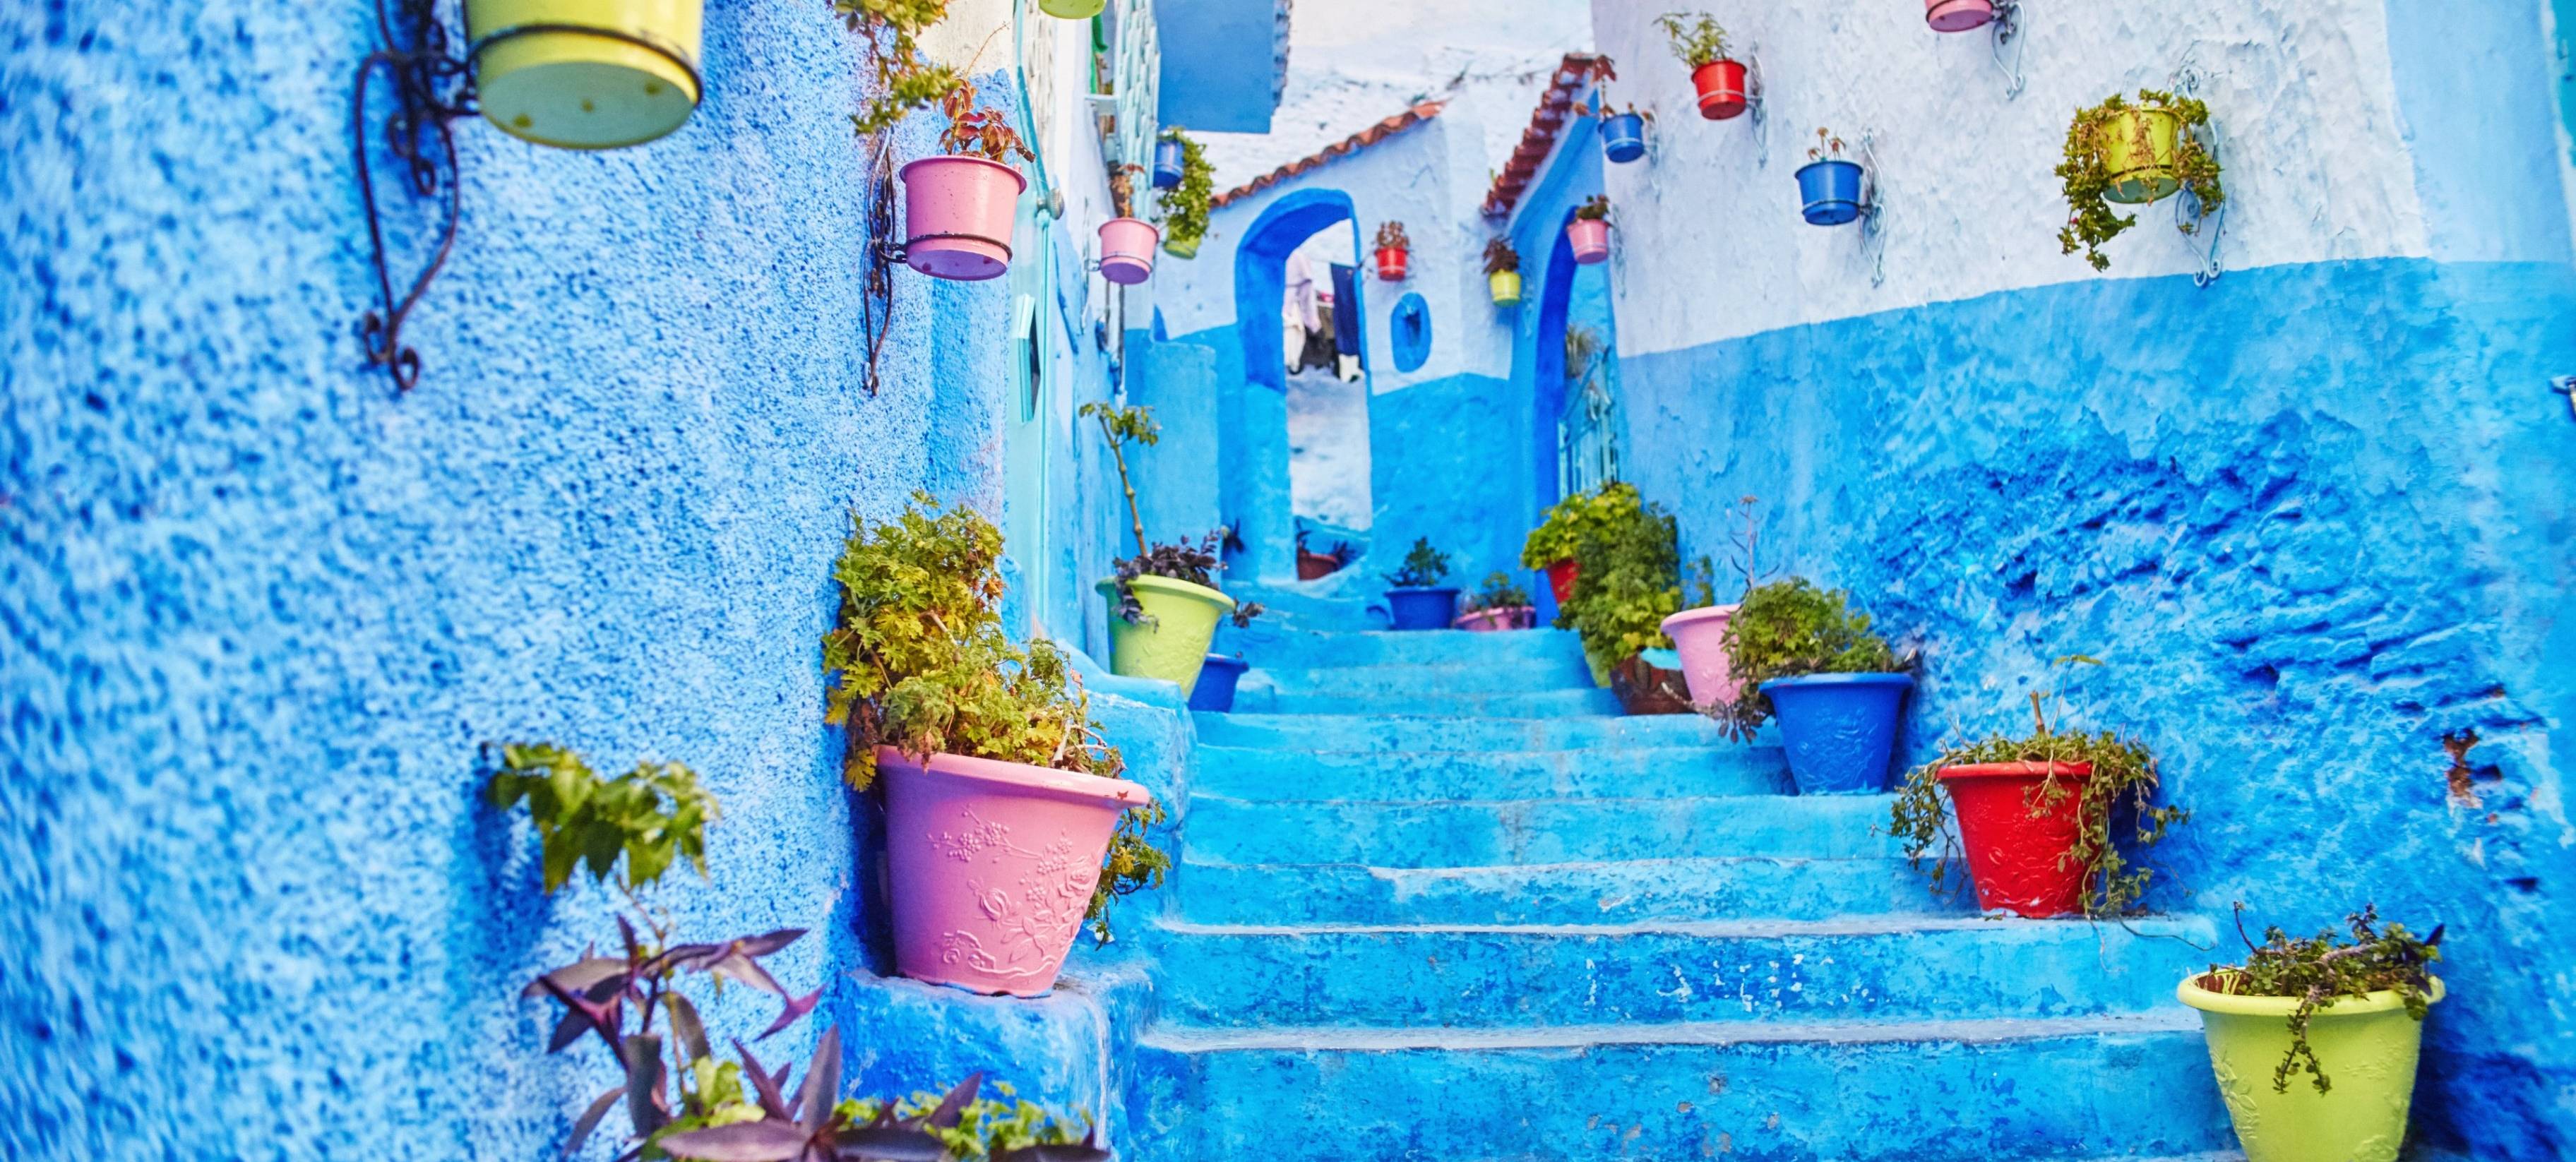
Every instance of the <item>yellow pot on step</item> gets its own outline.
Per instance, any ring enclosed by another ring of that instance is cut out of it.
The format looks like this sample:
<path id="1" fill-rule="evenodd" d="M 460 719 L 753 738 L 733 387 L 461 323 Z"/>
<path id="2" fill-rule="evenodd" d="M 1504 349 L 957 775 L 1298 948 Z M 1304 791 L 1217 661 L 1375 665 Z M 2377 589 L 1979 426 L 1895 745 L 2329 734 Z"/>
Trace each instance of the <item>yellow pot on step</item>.
<path id="1" fill-rule="evenodd" d="M 645 143 L 677 130 L 688 119 L 703 94 L 699 65 L 704 0 L 466 0 L 465 12 L 481 112 L 498 129 L 534 143 L 571 149 L 606 149 Z"/>
<path id="2" fill-rule="evenodd" d="M 2201 1013 L 2215 1078 L 2249 1162 L 2394 1162 L 2405 1136 L 2422 1035 L 2422 1022 L 2411 1016 L 2394 990 L 2342 997 L 2313 1013 L 2309 1041 L 2332 1084 L 2322 1095 L 2305 1072 L 2293 1077 L 2286 1092 L 2275 1092 L 2273 1072 L 2292 1046 L 2287 1022 L 2299 1004 L 2298 998 L 2231 995 L 2203 989 L 2196 974 L 2178 985 L 2177 998 Z M 2438 1003 L 2446 993 L 2442 980 L 2431 979 L 2428 1000 Z"/>
<path id="3" fill-rule="evenodd" d="M 1220 618 L 1234 610 L 1236 601 L 1215 589 L 1169 578 L 1145 575 L 1129 582 L 1144 612 L 1143 621 L 1133 624 L 1119 614 L 1118 580 L 1102 580 L 1095 588 L 1109 601 L 1110 667 L 1117 675 L 1163 679 L 1178 684 L 1184 699 L 1194 691 Z"/>

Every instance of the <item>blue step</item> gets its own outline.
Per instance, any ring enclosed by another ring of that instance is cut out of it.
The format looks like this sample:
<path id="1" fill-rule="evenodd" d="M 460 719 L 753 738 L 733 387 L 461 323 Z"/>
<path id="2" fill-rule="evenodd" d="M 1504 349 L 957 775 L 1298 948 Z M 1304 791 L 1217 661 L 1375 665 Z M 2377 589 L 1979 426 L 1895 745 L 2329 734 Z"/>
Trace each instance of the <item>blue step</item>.
<path id="1" fill-rule="evenodd" d="M 1493 751 L 1436 750 L 1420 751 L 1348 750 L 1297 752 L 1260 747 L 1198 746 L 1193 788 L 1203 793 L 1239 798 L 1298 800 L 1389 800 L 1510 799 L 1603 796 L 1639 798 L 1786 794 L 1793 788 L 1777 746 L 1650 745 L 1600 750 Z"/>
<path id="2" fill-rule="evenodd" d="M 1538 630 L 1481 633 L 1458 630 L 1398 632 L 1355 632 L 1321 633 L 1293 630 L 1265 633 L 1249 630 L 1230 640 L 1256 668 L 1275 669 L 1400 665 L 1476 665 L 1506 668 L 1525 667 L 1536 673 L 1559 673 L 1566 664 L 1582 665 L 1580 637 L 1570 631 Z"/>
<path id="3" fill-rule="evenodd" d="M 1505 1030 L 1406 1029 L 1150 1032 L 1137 1049 L 1121 1157 L 1137 1162 L 1262 1159 L 1266 1162 L 1696 1162 L 2050 1162 L 2217 1153 L 2234 1145 L 2195 1017 L 2178 1006 L 2140 1017 L 1860 1025 L 1795 1023 L 1582 1027 Z"/>
<path id="4" fill-rule="evenodd" d="M 1358 864 L 1402 868 L 1461 867 L 1693 857 L 1755 856 L 1818 859 L 1898 857 L 1902 848 L 1885 832 L 1891 796 L 1805 797 L 1769 796 L 1430 802 L 1306 802 L 1239 799 L 1193 793 L 1186 828 L 1191 858 L 1229 864 Z"/>
<path id="5" fill-rule="evenodd" d="M 1507 666 L 1468 664 L 1411 665 L 1371 665 L 1291 669 L 1257 668 L 1245 677 L 1246 682 L 1260 680 L 1284 695 L 1291 693 L 1356 697 L 1403 696 L 1431 692 L 1454 694 L 1518 693 L 1545 690 L 1596 690 L 1578 653 L 1560 659 Z"/>
<path id="6" fill-rule="evenodd" d="M 1837 920 L 1660 922 L 1636 925 L 1421 926 L 1236 926 L 1164 921 L 1153 938 L 1162 952 L 1159 1019 L 1192 1027 L 1408 1026 L 1507 1027 L 1685 1022 L 1878 1021 L 2068 1017 L 2172 1007 L 2175 982 L 2206 964 L 2215 931 L 2199 918 L 2139 918 L 2124 925 L 1953 917 L 1869 917 Z"/>
<path id="7" fill-rule="evenodd" d="M 1589 716 L 1467 719 L 1404 715 L 1399 713 L 1323 714 L 1200 713 L 1193 717 L 1198 740 L 1201 745 L 1293 751 L 1394 750 L 1552 751 L 1578 749 L 1611 750 L 1635 746 L 1722 745 L 1725 741 L 1715 723 L 1699 715 Z"/>
<path id="8" fill-rule="evenodd" d="M 1934 893 L 1925 877 L 1900 859 L 1815 860 L 1764 858 L 1712 858 L 1419 869 L 1371 867 L 1351 864 L 1233 865 L 1184 861 L 1170 887 L 1188 921 L 1216 924 L 1622 924 L 1717 917 L 1762 918 L 1959 914 L 1975 907 L 1963 892 Z"/>
<path id="9" fill-rule="evenodd" d="M 1354 713 L 1395 714 L 1459 717 L 1518 718 L 1622 714 L 1621 704 L 1612 691 L 1600 688 L 1527 690 L 1500 692 L 1450 692 L 1427 686 L 1400 693 L 1351 694 L 1281 691 L 1256 682 L 1239 688 L 1233 713 L 1346 715 Z"/>

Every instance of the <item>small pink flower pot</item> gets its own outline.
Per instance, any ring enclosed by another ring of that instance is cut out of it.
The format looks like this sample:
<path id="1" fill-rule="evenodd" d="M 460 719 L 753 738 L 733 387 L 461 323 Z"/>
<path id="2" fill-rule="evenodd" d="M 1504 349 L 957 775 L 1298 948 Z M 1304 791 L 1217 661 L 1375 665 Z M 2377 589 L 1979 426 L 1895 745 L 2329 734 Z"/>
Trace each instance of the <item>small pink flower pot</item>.
<path id="1" fill-rule="evenodd" d="M 1606 219 L 1578 219 L 1568 224 L 1567 233 L 1575 261 L 1579 264 L 1590 265 L 1605 261 L 1610 253 L 1610 226 Z"/>
<path id="2" fill-rule="evenodd" d="M 1099 230 L 1101 244 L 1100 259 L 1101 272 L 1108 281 L 1122 285 L 1136 285 L 1151 277 L 1155 250 L 1160 240 L 1159 230 L 1150 223 L 1132 218 L 1120 217 L 1104 222 Z"/>
<path id="3" fill-rule="evenodd" d="M 1034 997 L 1048 993 L 1079 930 L 1119 818 L 1124 810 L 1152 802 L 1146 787 L 1123 780 L 986 759 L 936 753 L 925 765 L 886 747 L 877 755 L 887 782 L 887 849 L 897 970 L 905 976 L 982 993 Z"/>
<path id="4" fill-rule="evenodd" d="M 1927 22 L 1937 32 L 1950 33 L 1970 31 L 1984 26 L 1995 19 L 1994 0 L 1926 0 Z"/>
<path id="5" fill-rule="evenodd" d="M 1736 701 L 1741 688 L 1733 677 L 1724 639 L 1727 626 L 1740 606 L 1724 605 L 1682 611 L 1664 619 L 1660 628 L 1675 644 L 1692 704 L 1699 708 Z"/>
<path id="6" fill-rule="evenodd" d="M 1535 608 L 1527 606 L 1482 609 L 1461 616 L 1453 622 L 1453 627 L 1474 632 L 1490 632 L 1533 628 L 1535 624 Z"/>
<path id="7" fill-rule="evenodd" d="M 945 155 L 915 160 L 899 171 L 905 187 L 906 262 L 916 270 L 935 277 L 965 281 L 986 280 L 1003 274 L 1009 268 L 1016 201 L 1026 187 L 1025 179 L 1009 166 L 972 156 Z"/>

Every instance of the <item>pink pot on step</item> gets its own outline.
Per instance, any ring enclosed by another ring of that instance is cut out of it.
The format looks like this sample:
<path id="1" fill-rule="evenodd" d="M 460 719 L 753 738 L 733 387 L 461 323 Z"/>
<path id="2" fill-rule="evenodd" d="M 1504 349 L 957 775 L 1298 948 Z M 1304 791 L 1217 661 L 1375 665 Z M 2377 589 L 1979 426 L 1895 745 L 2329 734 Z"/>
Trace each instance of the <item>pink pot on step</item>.
<path id="1" fill-rule="evenodd" d="M 1535 608 L 1527 606 L 1514 607 L 1481 609 L 1462 615 L 1453 622 L 1453 627 L 1474 632 L 1489 632 L 1535 628 Z"/>
<path id="2" fill-rule="evenodd" d="M 982 993 L 1034 997 L 1050 991 L 1083 921 L 1119 816 L 1153 801 L 1146 787 L 1124 780 L 980 758 L 936 753 L 926 765 L 886 747 L 877 754 L 887 785 L 887 850 L 897 971 L 905 976 Z"/>
<path id="3" fill-rule="evenodd" d="M 1731 604 L 1683 611 L 1665 618 L 1660 627 L 1673 642 L 1682 662 L 1684 679 L 1694 706 L 1703 707 L 1735 701 L 1741 690 L 1733 677 L 1725 643 L 1726 628 L 1740 606 Z"/>
<path id="4" fill-rule="evenodd" d="M 1121 217 L 1104 222 L 1099 229 L 1101 274 L 1110 282 L 1122 285 L 1135 285 L 1146 281 L 1152 274 L 1154 253 L 1160 241 L 1159 230 L 1150 223 L 1133 218 Z"/>
<path id="5" fill-rule="evenodd" d="M 1025 179 L 1010 166 L 973 156 L 945 155 L 915 160 L 899 171 L 905 187 L 906 263 L 926 275 L 962 281 L 986 280 L 1003 274 L 1009 268 L 1016 201 L 1026 187 Z"/>
<path id="6" fill-rule="evenodd" d="M 1574 260 L 1579 264 L 1596 264 L 1606 260 L 1610 250 L 1610 225 L 1606 219 L 1584 219 L 1578 218 L 1569 223 L 1566 229 Z"/>

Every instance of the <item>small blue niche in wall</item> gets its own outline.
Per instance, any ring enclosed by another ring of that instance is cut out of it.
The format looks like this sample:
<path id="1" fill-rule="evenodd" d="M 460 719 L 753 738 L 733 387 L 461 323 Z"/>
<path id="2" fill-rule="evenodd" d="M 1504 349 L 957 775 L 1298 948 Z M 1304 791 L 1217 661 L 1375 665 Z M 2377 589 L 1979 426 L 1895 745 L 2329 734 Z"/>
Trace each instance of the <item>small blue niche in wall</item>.
<path id="1" fill-rule="evenodd" d="M 1404 372 L 1415 371 L 1427 362 L 1432 342 L 1432 321 L 1427 303 L 1418 292 L 1406 294 L 1393 308 L 1389 322 L 1392 349 L 1397 369 Z"/>

